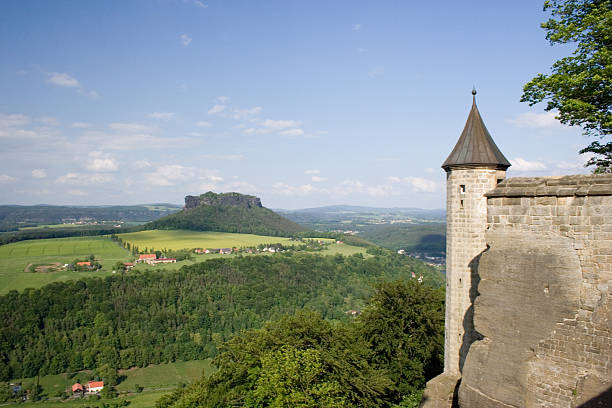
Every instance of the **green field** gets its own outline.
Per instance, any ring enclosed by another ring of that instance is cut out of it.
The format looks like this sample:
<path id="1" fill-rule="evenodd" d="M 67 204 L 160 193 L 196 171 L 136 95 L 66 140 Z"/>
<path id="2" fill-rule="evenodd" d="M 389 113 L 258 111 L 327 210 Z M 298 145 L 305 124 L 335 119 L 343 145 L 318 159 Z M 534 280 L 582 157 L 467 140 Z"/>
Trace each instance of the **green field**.
<path id="1" fill-rule="evenodd" d="M 101 237 L 75 237 L 51 239 L 28 240 L 0 246 L 0 295 L 12 290 L 22 290 L 28 287 L 39 287 L 48 283 L 92 276 L 101 276 L 110 274 L 114 265 L 117 261 L 127 261 L 131 258 L 129 253 L 114 242 L 107 238 Z M 71 262 L 75 259 L 84 259 L 93 253 L 104 268 L 94 272 L 83 272 L 69 271 L 59 267 L 56 272 L 24 272 L 29 264 L 38 265 L 49 265 L 55 263 L 63 264 Z"/>
<path id="2" fill-rule="evenodd" d="M 120 371 L 119 375 L 127 377 L 115 387 L 121 399 L 126 399 L 130 401 L 130 407 L 152 407 L 157 399 L 166 393 L 175 388 L 181 383 L 188 384 L 202 377 L 203 373 L 208 376 L 215 370 L 209 359 L 183 362 L 178 362 Z M 40 384 L 43 388 L 45 394 L 51 397 L 59 391 L 68 389 L 78 379 L 85 382 L 89 374 L 85 372 L 71 376 L 64 374 L 44 376 L 40 378 Z M 34 403 L 20 404 L 20 406 L 41 406 L 46 408 L 67 407 L 100 406 L 106 400 L 90 400 L 86 399 L 69 400 L 64 402 L 54 400 Z M 36 383 L 36 377 L 27 379 L 13 380 L 24 385 Z M 140 393 L 135 393 L 136 385 L 144 387 L 144 391 Z"/>
<path id="3" fill-rule="evenodd" d="M 134 258 L 131 254 L 107 237 L 73 237 L 51 239 L 27 240 L 0 246 L 0 295 L 12 290 L 20 291 L 26 288 L 37 288 L 49 283 L 95 276 L 99 277 L 111 274 L 116 261 L 128 262 Z M 125 241 L 142 249 L 167 249 L 249 247 L 264 244 L 280 243 L 288 246 L 301 243 L 282 237 L 258 236 L 259 235 L 212 232 L 200 232 L 181 230 L 155 230 L 122 234 L 118 235 Z M 156 265 L 138 264 L 135 270 L 155 269 L 176 270 L 183 266 L 205 261 L 217 257 L 226 257 L 235 255 L 210 254 L 200 255 L 193 254 L 193 259 L 170 264 Z M 96 255 L 96 260 L 103 265 L 102 270 L 77 272 L 64 269 L 63 265 L 77 259 L 85 259 L 92 254 Z M 340 253 L 347 256 L 356 253 L 366 253 L 364 248 L 332 243 L 321 254 L 328 255 Z M 45 272 L 34 272 L 36 266 L 57 265 Z M 321 238 L 329 242 L 334 240 Z"/>
<path id="4" fill-rule="evenodd" d="M 138 246 L 141 250 L 145 248 L 160 250 L 164 249 L 175 250 L 197 248 L 218 248 L 241 247 L 256 246 L 262 244 L 270 244 L 279 243 L 289 245 L 296 243 L 289 238 L 281 237 L 264 236 L 249 234 L 228 233 L 208 231 L 204 232 L 184 230 L 149 230 L 130 233 L 118 234 L 119 237 L 132 245 Z"/>

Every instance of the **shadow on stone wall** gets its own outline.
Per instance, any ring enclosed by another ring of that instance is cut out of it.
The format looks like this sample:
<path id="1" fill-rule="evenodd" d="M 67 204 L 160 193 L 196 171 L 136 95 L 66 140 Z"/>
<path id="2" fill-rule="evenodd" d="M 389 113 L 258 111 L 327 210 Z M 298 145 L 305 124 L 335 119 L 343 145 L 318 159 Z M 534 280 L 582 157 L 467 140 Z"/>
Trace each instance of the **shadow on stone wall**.
<path id="1" fill-rule="evenodd" d="M 479 294 L 478 290 L 478 286 L 480 282 L 480 277 L 478 271 L 480 260 L 482 255 L 490 249 L 487 245 L 487 248 L 469 262 L 469 266 L 471 273 L 471 284 L 469 293 L 470 305 L 465 314 L 463 320 L 464 333 L 460 350 L 459 368 L 462 373 L 467 354 L 471 345 L 474 341 L 480 340 L 484 337 L 475 329 L 473 316 L 474 310 L 474 301 Z"/>
<path id="2" fill-rule="evenodd" d="M 605 391 L 599 395 L 582 404 L 577 407 L 579 408 L 601 408 L 612 407 L 612 386 Z"/>

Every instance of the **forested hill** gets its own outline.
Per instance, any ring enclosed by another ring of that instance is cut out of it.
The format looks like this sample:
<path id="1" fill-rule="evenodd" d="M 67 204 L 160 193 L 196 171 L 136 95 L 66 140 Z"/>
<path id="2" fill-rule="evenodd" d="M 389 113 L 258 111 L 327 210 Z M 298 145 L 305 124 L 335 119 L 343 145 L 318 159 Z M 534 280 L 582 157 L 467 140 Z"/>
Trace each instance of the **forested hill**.
<path id="1" fill-rule="evenodd" d="M 216 194 L 212 192 L 208 192 L 199 196 L 186 196 L 185 201 L 185 209 L 177 213 L 172 214 L 147 224 L 145 228 L 150 229 L 183 229 L 201 231 L 213 231 L 239 233 L 247 233 L 272 236 L 294 236 L 300 233 L 309 231 L 309 229 L 291 221 L 262 206 L 259 198 L 235 193 Z"/>
<path id="2" fill-rule="evenodd" d="M 151 205 L 129 206 L 96 206 L 90 207 L 68 206 L 37 205 L 31 206 L 8 205 L 0 206 L 0 231 L 8 231 L 23 227 L 34 226 L 44 224 L 58 224 L 74 222 L 98 222 L 113 221 L 142 222 L 150 221 L 178 211 L 179 207 L 169 204 L 153 204 Z"/>
<path id="3" fill-rule="evenodd" d="M 21 293 L 14 291 L 0 297 L 0 318 L 3 322 L 0 332 L 0 381 L 24 377 L 90 369 L 107 365 L 115 369 L 126 368 L 179 360 L 202 359 L 216 354 L 216 345 L 244 329 L 261 327 L 265 321 L 305 308 L 319 312 L 324 318 L 332 320 L 348 320 L 347 312 L 351 310 L 361 311 L 372 292 L 372 284 L 382 280 L 418 281 L 412 275 L 423 276 L 424 284 L 443 286 L 444 278 L 437 270 L 411 258 L 387 252 L 366 258 L 361 255 L 343 256 L 321 256 L 304 254 L 239 257 L 212 260 L 184 267 L 178 273 L 151 272 L 116 275 L 102 279 L 91 279 L 50 284 L 40 289 L 28 289 Z"/>

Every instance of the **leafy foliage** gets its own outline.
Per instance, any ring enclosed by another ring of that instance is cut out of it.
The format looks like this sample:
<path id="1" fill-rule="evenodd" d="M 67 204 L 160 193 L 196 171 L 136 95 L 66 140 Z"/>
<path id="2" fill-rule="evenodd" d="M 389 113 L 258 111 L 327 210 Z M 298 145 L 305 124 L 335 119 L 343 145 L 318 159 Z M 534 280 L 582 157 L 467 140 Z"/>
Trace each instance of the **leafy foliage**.
<path id="1" fill-rule="evenodd" d="M 216 345 L 245 329 L 261 327 L 265 321 L 305 308 L 317 311 L 328 320 L 348 320 L 346 310 L 361 309 L 371 293 L 371 285 L 381 279 L 409 279 L 411 272 L 424 276 L 427 283 L 441 285 L 444 279 L 438 272 L 416 260 L 387 253 L 365 259 L 361 256 L 321 256 L 298 253 L 216 259 L 184 267 L 177 273 L 154 272 L 119 274 L 102 279 L 93 279 L 51 284 L 39 289 L 28 289 L 21 293 L 14 291 L 0 297 L 0 318 L 3 322 L 0 332 L 0 380 L 89 369 L 105 366 L 115 369 L 183 360 L 203 359 L 217 354 Z"/>
<path id="2" fill-rule="evenodd" d="M 362 336 L 367 342 L 373 353 L 370 363 L 375 367 L 388 370 L 392 381 L 396 384 L 399 395 L 410 395 L 425 385 L 426 378 L 430 378 L 443 370 L 444 346 L 444 333 L 441 329 L 444 325 L 444 292 L 411 281 L 406 284 L 390 283 L 381 283 L 369 304 L 359 318 L 359 328 Z"/>
<path id="3" fill-rule="evenodd" d="M 543 9 L 551 12 L 551 18 L 542 25 L 551 44 L 576 44 L 576 48 L 571 56 L 560 59 L 553 64 L 551 75 L 540 74 L 525 85 L 521 100 L 532 105 L 547 100 L 546 110 L 558 110 L 558 119 L 564 124 L 581 126 L 586 135 L 604 137 L 612 134 L 612 5 L 610 0 L 546 0 Z M 612 143 L 601 145 L 597 143 L 582 149 L 581 153 L 590 152 L 604 156 L 587 164 L 595 167 L 598 172 L 610 172 Z"/>
<path id="4" fill-rule="evenodd" d="M 380 285 L 365 313 L 357 323 L 331 323 L 315 313 L 301 312 L 268 323 L 261 329 L 246 331 L 228 341 L 214 361 L 220 369 L 207 379 L 203 379 L 189 387 L 167 395 L 158 401 L 157 408 L 218 407 L 368 407 L 414 406 L 425 380 L 440 373 L 440 342 L 444 328 L 443 310 L 444 296 L 442 291 L 412 281 L 388 283 Z M 413 307 L 405 315 L 403 307 Z M 390 325 L 389 329 L 378 325 Z"/>

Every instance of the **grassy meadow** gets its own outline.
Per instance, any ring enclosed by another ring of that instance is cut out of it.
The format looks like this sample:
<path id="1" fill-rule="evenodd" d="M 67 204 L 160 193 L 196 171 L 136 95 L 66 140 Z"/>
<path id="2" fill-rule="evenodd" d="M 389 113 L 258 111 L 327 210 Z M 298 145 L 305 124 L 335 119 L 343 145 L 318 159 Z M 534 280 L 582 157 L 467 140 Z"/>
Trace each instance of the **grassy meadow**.
<path id="1" fill-rule="evenodd" d="M 131 258 L 130 253 L 106 237 L 72 237 L 67 238 L 27 240 L 0 246 L 0 295 L 14 289 L 20 291 L 28 287 L 39 287 L 52 282 L 95 276 L 108 275 L 117 261 L 127 261 Z M 56 265 L 43 272 L 36 272 L 36 267 L 69 263 L 76 259 L 85 259 L 91 255 L 95 255 L 97 261 L 103 265 L 102 269 L 94 272 L 88 271 L 84 272 L 70 271 Z"/>

